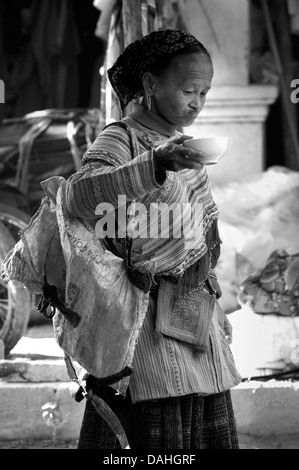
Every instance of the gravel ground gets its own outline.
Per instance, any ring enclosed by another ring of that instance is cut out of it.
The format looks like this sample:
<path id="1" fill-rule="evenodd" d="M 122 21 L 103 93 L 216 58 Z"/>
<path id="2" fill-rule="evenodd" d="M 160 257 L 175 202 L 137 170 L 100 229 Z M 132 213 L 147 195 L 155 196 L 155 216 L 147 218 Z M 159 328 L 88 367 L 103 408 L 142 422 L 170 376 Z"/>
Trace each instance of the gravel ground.
<path id="1" fill-rule="evenodd" d="M 261 437 L 255 437 L 244 435 L 239 435 L 240 449 L 299 449 L 299 435 L 284 436 L 278 437 L 279 436 Z M 20 440 L 15 440 L 11 441 L 4 441 L 0 442 L 0 449 L 76 449 L 77 445 L 77 441 L 67 441 L 69 442 L 61 441 L 43 440 L 39 441 L 35 440 L 28 440 L 24 441 Z"/>

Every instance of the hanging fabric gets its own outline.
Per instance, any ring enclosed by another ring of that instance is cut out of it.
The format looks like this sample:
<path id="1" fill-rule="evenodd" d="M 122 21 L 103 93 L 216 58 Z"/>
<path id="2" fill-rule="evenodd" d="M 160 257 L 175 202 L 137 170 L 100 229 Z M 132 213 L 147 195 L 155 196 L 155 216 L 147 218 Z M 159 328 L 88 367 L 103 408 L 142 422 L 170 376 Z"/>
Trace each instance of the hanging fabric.
<path id="1" fill-rule="evenodd" d="M 290 16 L 290 22 L 291 30 L 293 34 L 299 34 L 299 0 L 287 0 L 288 11 Z"/>
<path id="2" fill-rule="evenodd" d="M 161 3 L 155 0 L 131 1 L 133 0 L 114 1 L 114 6 L 111 12 L 110 24 L 105 62 L 102 69 L 101 108 L 101 128 L 110 123 L 119 120 L 123 118 L 118 98 L 114 91 L 108 82 L 106 72 L 113 64 L 117 58 L 128 44 L 138 38 L 152 31 L 162 27 L 162 16 Z M 103 7 L 102 14 L 108 14 L 104 8 L 109 2 L 94 0 Z M 130 105 L 126 110 L 125 115 L 129 112 L 131 108 Z M 129 23 L 131 27 L 125 27 Z"/>

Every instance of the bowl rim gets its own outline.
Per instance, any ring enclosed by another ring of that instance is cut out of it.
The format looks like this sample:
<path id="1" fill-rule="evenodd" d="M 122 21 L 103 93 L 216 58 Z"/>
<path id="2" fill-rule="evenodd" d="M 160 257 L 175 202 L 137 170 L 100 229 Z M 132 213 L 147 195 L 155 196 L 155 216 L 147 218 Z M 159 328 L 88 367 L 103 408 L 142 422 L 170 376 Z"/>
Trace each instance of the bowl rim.
<path id="1" fill-rule="evenodd" d="M 203 140 L 211 140 L 220 139 L 224 139 L 229 141 L 229 137 L 227 136 L 220 135 L 218 136 L 202 137 L 198 137 L 184 140 L 184 142 L 196 141 Z"/>

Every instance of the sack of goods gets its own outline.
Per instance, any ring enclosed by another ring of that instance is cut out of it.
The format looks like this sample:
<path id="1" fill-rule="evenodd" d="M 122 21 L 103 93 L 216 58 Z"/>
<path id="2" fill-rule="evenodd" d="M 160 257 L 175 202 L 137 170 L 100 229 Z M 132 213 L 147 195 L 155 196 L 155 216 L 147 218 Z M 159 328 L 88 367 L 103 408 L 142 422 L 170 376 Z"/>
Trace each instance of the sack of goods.
<path id="1" fill-rule="evenodd" d="M 268 259 L 266 265 L 255 273 L 244 280 L 240 287 L 241 289 L 238 298 L 241 305 L 244 304 L 249 305 L 255 313 L 266 314 L 276 314 L 286 316 L 299 316 L 299 253 L 290 254 L 283 250 L 275 250 Z"/>
<path id="2" fill-rule="evenodd" d="M 121 393 L 127 389 L 131 369 L 135 344 L 144 319 L 148 304 L 149 294 L 144 292 L 129 281 L 124 260 L 116 256 L 105 248 L 103 241 L 96 236 L 94 229 L 82 221 L 71 216 L 66 209 L 66 180 L 62 177 L 53 177 L 41 182 L 45 195 L 39 207 L 26 228 L 21 231 L 19 240 L 11 251 L 7 254 L 2 267 L 2 279 L 6 282 L 13 280 L 21 281 L 32 293 L 41 294 L 40 311 L 53 318 L 54 334 L 59 346 L 63 349 L 66 355 L 77 362 L 86 372 L 98 378 L 108 378 Z"/>

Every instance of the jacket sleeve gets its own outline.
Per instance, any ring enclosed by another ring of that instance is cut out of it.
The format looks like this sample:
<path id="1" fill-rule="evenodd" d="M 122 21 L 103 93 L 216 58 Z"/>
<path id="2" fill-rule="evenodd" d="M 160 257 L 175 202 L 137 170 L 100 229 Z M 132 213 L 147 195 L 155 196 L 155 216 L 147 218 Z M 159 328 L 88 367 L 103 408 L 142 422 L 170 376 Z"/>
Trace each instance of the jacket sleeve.
<path id="1" fill-rule="evenodd" d="M 156 180 L 155 175 L 152 149 L 148 150 L 136 156 L 131 134 L 125 129 L 116 125 L 111 125 L 102 131 L 83 157 L 81 169 L 69 178 L 67 182 L 67 209 L 74 216 L 88 219 L 99 218 L 95 213 L 96 207 L 101 203 L 109 203 L 117 206 L 118 196 L 125 196 L 127 201 L 140 200 L 145 196 L 161 188 L 161 184 Z"/>

